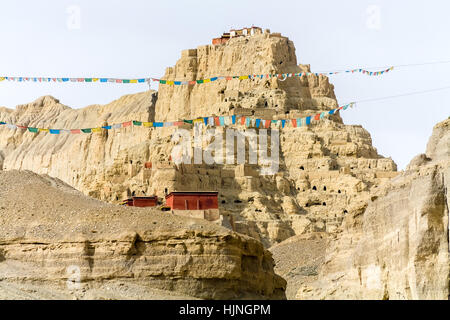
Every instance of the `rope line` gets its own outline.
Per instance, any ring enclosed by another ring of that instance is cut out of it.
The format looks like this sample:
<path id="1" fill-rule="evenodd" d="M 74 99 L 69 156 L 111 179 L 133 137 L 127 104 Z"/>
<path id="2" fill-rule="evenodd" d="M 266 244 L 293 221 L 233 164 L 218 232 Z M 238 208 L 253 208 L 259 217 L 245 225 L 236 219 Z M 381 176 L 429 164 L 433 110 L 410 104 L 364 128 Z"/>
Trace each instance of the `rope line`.
<path id="1" fill-rule="evenodd" d="M 388 65 L 395 67 L 393 68 L 411 67 L 441 64 L 449 64 L 450 60 L 440 60 L 442 61 L 437 61 L 418 63 L 403 64 L 395 65 Z M 366 66 L 364 67 L 357 67 L 357 69 L 364 69 L 368 70 L 373 69 L 379 69 L 386 68 L 389 66 L 381 66 L 373 67 L 375 66 L 370 67 Z M 333 69 L 333 71 L 318 71 L 318 73 L 337 72 L 343 72 L 349 69 Z"/>

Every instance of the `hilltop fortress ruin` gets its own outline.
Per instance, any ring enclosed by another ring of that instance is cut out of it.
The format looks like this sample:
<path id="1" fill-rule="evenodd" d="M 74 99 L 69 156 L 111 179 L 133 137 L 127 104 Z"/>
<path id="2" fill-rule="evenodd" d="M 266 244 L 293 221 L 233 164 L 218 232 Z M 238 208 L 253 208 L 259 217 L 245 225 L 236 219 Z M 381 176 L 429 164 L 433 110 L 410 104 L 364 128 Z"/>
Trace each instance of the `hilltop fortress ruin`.
<path id="1" fill-rule="evenodd" d="M 171 138 L 175 127 L 161 128 L 141 128 L 131 127 L 84 135 L 52 135 L 0 129 L 0 161 L 4 170 L 18 169 L 29 170 L 59 178 L 90 196 L 109 202 L 118 202 L 130 196 L 153 195 L 163 196 L 171 191 L 218 191 L 221 215 L 232 217 L 235 231 L 250 235 L 262 241 L 267 247 L 295 235 L 321 231 L 333 233 L 339 227 L 344 216 L 364 210 L 372 191 L 385 181 L 397 174 L 395 162 L 378 154 L 367 131 L 359 125 L 345 125 L 338 113 L 311 125 L 298 128 L 286 127 L 280 131 L 280 148 L 279 171 L 272 176 L 260 176 L 258 164 L 190 165 L 175 165 L 170 157 L 171 151 L 175 144 Z M 212 115 L 241 115 L 261 117 L 267 119 L 283 119 L 306 116 L 335 108 L 338 104 L 328 77 L 311 74 L 282 80 L 274 78 L 262 79 L 219 81 L 191 86 L 167 86 L 161 84 L 158 92 L 151 91 L 125 96 L 107 105 L 94 105 L 81 109 L 71 109 L 52 97 L 43 97 L 32 103 L 18 106 L 15 110 L 0 108 L 0 119 L 29 126 L 76 127 L 96 126 L 131 120 L 146 121 L 172 121 Z M 310 72 L 310 65 L 298 64 L 294 44 L 286 37 L 258 29 L 250 29 L 247 33 L 232 37 L 223 43 L 200 46 L 196 49 L 184 50 L 175 66 L 167 68 L 163 80 L 194 80 L 220 75 Z M 248 130 L 245 126 L 236 126 L 240 131 Z"/>
<path id="2" fill-rule="evenodd" d="M 204 140 L 203 148 L 218 137 L 226 138 L 227 126 L 192 126 L 147 128 L 131 126 L 89 134 L 68 134 L 54 135 L 0 127 L 0 203 L 0 219 L 4 226 L 0 256 L 0 268 L 17 261 L 38 263 L 30 280 L 65 279 L 64 265 L 78 259 L 85 278 L 94 281 L 129 277 L 141 284 L 154 283 L 156 287 L 204 298 L 249 298 L 346 299 L 446 299 L 449 295 L 449 172 L 450 118 L 436 125 L 425 153 L 414 158 L 404 172 L 398 172 L 394 161 L 378 154 L 367 131 L 359 125 L 345 125 L 338 112 L 305 126 L 279 129 L 279 153 L 276 173 L 261 175 L 264 164 L 259 161 L 239 163 L 177 163 L 171 153 L 179 145 L 172 135 L 181 128 L 190 138 L 214 128 L 215 136 Z M 0 108 L 0 121 L 34 127 L 87 128 L 133 120 L 145 122 L 182 120 L 211 116 L 250 116 L 273 120 L 299 118 L 331 110 L 338 106 L 332 83 L 324 75 L 304 74 L 300 77 L 236 79 L 181 86 L 160 85 L 159 90 L 127 95 L 107 105 L 95 105 L 73 110 L 48 95 L 14 109 Z M 203 46 L 183 51 L 175 65 L 166 69 L 164 80 L 191 81 L 217 76 L 311 72 L 308 64 L 298 64 L 294 45 L 286 36 L 253 27 L 231 31 Z M 200 201 L 191 197 L 194 192 L 208 191 L 206 200 L 232 231 L 207 222 L 207 218 L 178 217 L 154 208 L 125 208 L 103 203 L 121 203 L 125 198 L 155 195 L 159 198 L 178 192 L 177 208 L 183 208 L 183 201 L 194 201 L 199 209 Z M 243 134 L 264 130 L 237 123 L 232 128 Z M 104 202 L 94 200 L 77 193 L 66 184 Z M 273 138 L 274 128 L 267 128 L 269 140 Z M 56 179 L 13 169 L 33 171 Z M 245 142 L 247 160 L 250 144 Z"/>

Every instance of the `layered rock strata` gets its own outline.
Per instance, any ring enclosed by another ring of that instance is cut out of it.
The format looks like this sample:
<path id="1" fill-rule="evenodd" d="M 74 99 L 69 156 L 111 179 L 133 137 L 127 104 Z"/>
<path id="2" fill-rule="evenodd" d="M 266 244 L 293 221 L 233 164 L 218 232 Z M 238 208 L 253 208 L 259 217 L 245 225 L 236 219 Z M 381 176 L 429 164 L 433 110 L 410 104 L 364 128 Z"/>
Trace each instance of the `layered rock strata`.
<path id="1" fill-rule="evenodd" d="M 317 279 L 301 286 L 297 293 L 297 299 L 448 299 L 450 294 L 449 285 L 450 270 L 449 249 L 449 226 L 450 136 L 450 119 L 436 125 L 428 144 L 426 153 L 415 157 L 404 172 L 373 194 L 367 208 L 363 213 L 347 215 L 337 239 L 327 248 L 323 264 L 317 268 Z"/>
<path id="2" fill-rule="evenodd" d="M 45 286 L 57 284 L 59 290 L 72 291 L 74 295 L 82 296 L 81 291 L 91 288 L 103 287 L 118 281 L 139 286 L 144 297 L 148 290 L 161 289 L 179 296 L 183 295 L 206 299 L 284 299 L 285 280 L 273 273 L 274 264 L 270 253 L 257 241 L 202 220 L 179 217 L 153 209 L 121 207 L 105 203 L 86 197 L 59 180 L 29 172 L 12 170 L 0 172 L 0 285 L 0 291 L 4 284 L 25 282 Z"/>
<path id="3" fill-rule="evenodd" d="M 56 177 L 93 197 L 111 202 L 117 202 L 133 195 L 157 195 L 162 197 L 169 191 L 220 191 L 220 212 L 234 221 L 236 231 L 250 235 L 263 242 L 266 247 L 295 235 L 317 232 L 334 233 L 346 215 L 364 210 L 373 189 L 397 174 L 395 162 L 378 154 L 367 131 L 360 126 L 344 125 L 339 113 L 300 128 L 292 128 L 289 124 L 280 131 L 279 156 L 275 161 L 279 169 L 271 175 L 260 175 L 264 166 L 259 162 L 252 164 L 248 158 L 244 165 L 236 162 L 210 165 L 205 163 L 176 165 L 170 155 L 177 143 L 173 137 L 176 128 L 152 128 L 131 127 L 85 135 L 52 135 L 11 130 L 0 127 L 0 153 L 4 170 L 26 169 Z M 0 111 L 0 119 L 34 127 L 96 127 L 102 124 L 133 120 L 144 121 L 170 121 L 215 115 L 229 115 L 252 116 L 264 119 L 281 119 L 302 117 L 330 110 L 338 105 L 328 77 L 311 74 L 285 79 L 222 80 L 191 86 L 160 85 L 159 93 L 149 92 L 126 96 L 108 105 L 74 110 L 62 105 L 55 98 L 45 97 L 30 104 Z M 293 42 L 278 34 L 265 33 L 251 36 L 234 38 L 222 45 L 209 45 L 183 51 L 181 58 L 174 67 L 167 69 L 164 80 L 194 80 L 220 75 L 236 75 L 278 73 L 293 73 L 310 71 L 309 65 L 298 65 Z M 234 127 L 240 135 L 249 133 L 252 129 L 239 125 Z M 216 134 L 226 137 L 225 128 L 216 128 Z M 269 129 L 268 136 L 273 137 L 274 129 Z M 192 136 L 195 131 L 186 126 Z"/>

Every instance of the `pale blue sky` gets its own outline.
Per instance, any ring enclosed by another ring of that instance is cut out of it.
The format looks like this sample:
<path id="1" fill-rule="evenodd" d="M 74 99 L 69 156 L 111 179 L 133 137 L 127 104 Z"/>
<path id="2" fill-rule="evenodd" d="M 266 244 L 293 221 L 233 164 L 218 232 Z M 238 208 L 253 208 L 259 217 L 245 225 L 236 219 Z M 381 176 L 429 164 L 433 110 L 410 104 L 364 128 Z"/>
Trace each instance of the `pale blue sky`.
<path id="1" fill-rule="evenodd" d="M 233 27 L 242 27 L 254 24 L 289 37 L 296 45 L 298 62 L 309 64 L 314 72 L 365 66 L 384 66 L 450 60 L 449 21 L 450 4 L 446 1 L 367 1 L 363 0 L 333 1 L 264 1 L 208 1 L 192 0 L 188 1 L 48 0 L 0 0 L 0 76 L 40 76 L 81 77 L 85 76 L 134 77 L 161 76 L 167 66 L 172 66 L 180 56 L 181 50 L 209 43 L 212 38 Z M 450 115 L 448 103 L 450 90 L 356 105 L 356 109 L 342 113 L 345 123 L 362 125 L 371 133 L 375 147 L 385 156 L 391 156 L 402 170 L 413 156 L 424 151 L 433 126 Z M 450 86 L 450 63 L 397 69 L 383 77 L 369 77 L 361 75 L 339 75 L 330 77 L 340 103 Z M 14 83 L 0 82 L 0 106 L 14 107 L 18 104 L 30 102 L 43 95 L 49 94 L 75 109 L 97 103 L 107 103 L 125 94 L 147 90 L 147 85 L 103 84 Z M 78 23 L 67 10 L 73 6 L 80 9 L 79 29 L 75 28 Z"/>

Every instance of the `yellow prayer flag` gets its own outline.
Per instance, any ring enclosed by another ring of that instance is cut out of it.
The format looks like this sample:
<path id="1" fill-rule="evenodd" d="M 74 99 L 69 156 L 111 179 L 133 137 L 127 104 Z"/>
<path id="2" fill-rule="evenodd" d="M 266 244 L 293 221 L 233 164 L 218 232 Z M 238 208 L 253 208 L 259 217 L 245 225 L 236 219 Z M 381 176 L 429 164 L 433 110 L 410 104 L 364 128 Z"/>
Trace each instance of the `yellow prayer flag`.
<path id="1" fill-rule="evenodd" d="M 49 132 L 49 129 L 45 128 L 39 128 L 38 130 L 41 132 Z"/>
<path id="2" fill-rule="evenodd" d="M 240 76 L 239 79 L 240 80 L 248 79 L 248 76 Z"/>
<path id="3" fill-rule="evenodd" d="M 143 126 L 146 127 L 152 127 L 153 126 L 153 122 L 143 122 Z"/>
<path id="4" fill-rule="evenodd" d="M 0 77 L 0 81 L 2 81 L 6 79 L 4 77 Z"/>
<path id="5" fill-rule="evenodd" d="M 99 78 L 94 78 L 92 79 L 94 83 L 95 82 L 99 80 Z"/>
<path id="6" fill-rule="evenodd" d="M 209 79 L 204 79 L 204 81 L 202 82 L 206 83 L 212 81 Z"/>
<path id="7" fill-rule="evenodd" d="M 137 79 L 132 79 L 131 78 L 130 83 L 137 83 Z"/>
<path id="8" fill-rule="evenodd" d="M 99 127 L 97 128 L 92 128 L 92 132 L 101 132 L 101 128 Z"/>
<path id="9" fill-rule="evenodd" d="M 169 85 L 174 85 L 174 81 L 167 81 L 166 83 Z"/>

